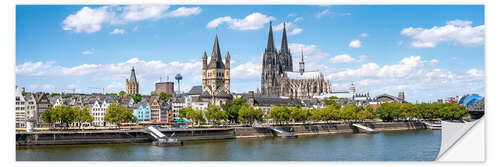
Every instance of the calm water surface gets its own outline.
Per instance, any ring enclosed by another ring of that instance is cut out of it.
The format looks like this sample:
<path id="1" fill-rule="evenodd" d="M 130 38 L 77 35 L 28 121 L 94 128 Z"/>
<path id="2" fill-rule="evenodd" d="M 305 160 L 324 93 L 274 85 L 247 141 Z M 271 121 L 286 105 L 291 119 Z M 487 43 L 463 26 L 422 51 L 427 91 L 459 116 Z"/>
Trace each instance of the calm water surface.
<path id="1" fill-rule="evenodd" d="M 148 143 L 136 144 L 110 144 L 88 145 L 53 146 L 16 147 L 16 160 L 21 161 L 29 160 L 44 161 L 82 161 L 91 160 L 114 161 L 149 161 L 154 160 L 167 161 L 171 160 L 224 161 L 289 161 L 293 160 L 302 161 L 312 161 L 316 160 L 325 161 L 431 161 L 436 158 L 440 148 L 441 138 L 441 131 L 431 130 L 417 130 L 413 131 L 387 132 L 372 134 L 340 134 L 309 136 L 300 136 L 296 139 L 268 138 L 235 139 L 225 140 L 183 142 L 185 146 L 165 147 L 154 146 Z"/>

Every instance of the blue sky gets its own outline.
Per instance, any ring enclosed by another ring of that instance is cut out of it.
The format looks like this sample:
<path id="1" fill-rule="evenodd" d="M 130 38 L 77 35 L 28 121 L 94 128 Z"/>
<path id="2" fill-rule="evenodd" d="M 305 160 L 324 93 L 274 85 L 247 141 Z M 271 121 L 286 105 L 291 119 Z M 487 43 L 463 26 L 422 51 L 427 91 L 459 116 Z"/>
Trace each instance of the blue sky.
<path id="1" fill-rule="evenodd" d="M 231 88 L 233 92 L 246 92 L 260 87 L 261 60 L 267 41 L 269 21 L 273 21 L 275 46 L 279 48 L 281 41 L 282 23 L 287 22 L 288 39 L 294 61 L 294 68 L 297 68 L 300 50 L 304 51 L 306 71 L 320 70 L 331 81 L 334 91 L 344 91 L 352 81 L 360 93 L 370 92 L 371 96 L 386 93 L 396 95 L 400 91 L 404 91 L 409 101 L 432 101 L 437 98 L 474 93 L 484 94 L 485 85 L 484 64 L 484 7 L 480 5 L 451 5 L 447 6 L 433 5 L 348 5 L 326 6 L 302 5 L 221 5 L 171 6 L 164 5 L 144 6 L 79 6 L 75 5 L 55 6 L 18 6 L 16 8 L 16 84 L 30 91 L 61 92 L 56 88 L 76 88 L 77 92 L 98 92 L 88 87 L 104 88 L 106 92 L 117 92 L 124 89 L 124 80 L 129 77 L 131 67 L 135 66 L 140 85 L 140 94 L 147 94 L 154 90 L 154 83 L 160 80 L 172 79 L 176 73 L 182 73 L 181 89 L 186 92 L 192 86 L 201 84 L 201 57 L 204 50 L 211 54 L 215 34 L 219 35 L 221 51 L 231 53 Z"/>

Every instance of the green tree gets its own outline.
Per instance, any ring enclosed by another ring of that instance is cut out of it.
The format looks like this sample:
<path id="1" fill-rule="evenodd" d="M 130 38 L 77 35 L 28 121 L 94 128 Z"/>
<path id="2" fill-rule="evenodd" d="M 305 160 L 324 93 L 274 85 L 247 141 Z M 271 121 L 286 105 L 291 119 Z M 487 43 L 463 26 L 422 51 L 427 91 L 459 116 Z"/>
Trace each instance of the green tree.
<path id="1" fill-rule="evenodd" d="M 352 120 L 357 119 L 357 115 L 361 109 L 357 106 L 353 104 L 349 104 L 341 108 L 341 118 L 345 120 Z"/>
<path id="2" fill-rule="evenodd" d="M 243 105 L 240 109 L 238 113 L 239 118 L 238 116 L 239 121 L 245 124 L 252 124 L 256 121 L 261 121 L 263 116 L 263 114 L 262 110 L 258 109 L 254 109 L 253 107 L 249 107 L 245 105 Z"/>
<path id="3" fill-rule="evenodd" d="M 61 94 L 53 92 L 52 94 L 51 92 L 51 96 L 56 96 Z"/>
<path id="4" fill-rule="evenodd" d="M 250 123 L 253 118 L 251 111 L 251 108 L 245 105 L 243 106 L 241 106 L 237 115 L 238 115 L 238 119 L 240 123 L 241 122 L 245 124 L 246 124 Z"/>
<path id="5" fill-rule="evenodd" d="M 287 123 L 290 119 L 290 114 L 291 110 L 288 107 L 284 106 L 283 107 L 277 106 L 272 106 L 268 114 L 267 118 L 272 119 L 272 120 L 281 124 L 284 122 Z"/>
<path id="6" fill-rule="evenodd" d="M 136 94 L 132 95 L 128 95 L 131 96 L 132 99 L 136 102 L 140 102 L 142 100 L 142 96 L 139 94 Z"/>
<path id="7" fill-rule="evenodd" d="M 187 113 L 192 110 L 194 109 L 190 106 L 182 108 L 179 110 L 179 115 L 177 115 L 181 118 L 187 118 Z"/>
<path id="8" fill-rule="evenodd" d="M 158 96 L 160 95 L 154 92 L 151 92 L 150 96 Z"/>
<path id="9" fill-rule="evenodd" d="M 122 98 L 126 93 L 125 91 L 121 90 L 119 93 L 119 94 Z"/>
<path id="10" fill-rule="evenodd" d="M 75 121 L 77 121 L 81 128 L 82 124 L 82 122 L 86 122 L 89 123 L 93 121 L 94 119 L 94 117 L 92 117 L 90 111 L 88 107 L 81 108 L 79 107 L 75 107 L 74 110 L 75 111 L 77 112 Z"/>
<path id="11" fill-rule="evenodd" d="M 173 97 L 174 96 L 170 93 L 161 92 L 159 95 L 161 97 L 159 98 L 165 101 L 169 100 L 172 96 Z"/>
<path id="12" fill-rule="evenodd" d="M 232 101 L 233 102 L 228 103 L 224 106 L 224 110 L 226 110 L 228 115 L 228 119 L 229 121 L 234 123 L 238 123 L 239 119 L 239 114 L 238 116 L 241 107 L 244 106 L 248 106 L 247 103 L 247 99 L 245 98 L 237 98 Z"/>
<path id="13" fill-rule="evenodd" d="M 200 123 L 201 122 L 205 122 L 205 119 L 203 115 L 203 111 L 199 110 L 196 110 L 191 108 L 186 111 L 186 118 L 191 120 L 192 123 L 197 122 L 198 126 Z"/>
<path id="14" fill-rule="evenodd" d="M 344 100 L 335 96 L 331 96 L 331 97 L 325 99 L 322 101 L 326 104 L 324 105 L 333 105 L 336 109 L 340 109 L 341 105 L 340 107 L 340 104 L 337 103 L 337 100 Z"/>
<path id="15" fill-rule="evenodd" d="M 414 118 L 418 115 L 416 113 L 416 109 L 415 105 L 414 105 L 410 103 L 402 103 L 404 104 L 399 104 L 400 108 L 399 109 L 400 113 L 400 117 L 406 120 L 413 118 Z"/>
<path id="16" fill-rule="evenodd" d="M 118 96 L 118 94 L 116 93 L 106 93 L 107 96 Z"/>
<path id="17" fill-rule="evenodd" d="M 309 111 L 309 113 L 310 113 L 308 118 L 309 120 L 318 121 L 322 120 L 321 113 L 319 112 L 322 112 L 318 109 L 314 108 Z"/>
<path id="18" fill-rule="evenodd" d="M 118 100 L 121 101 L 126 93 L 126 92 L 122 90 L 117 94 L 119 95 Z"/>
<path id="19" fill-rule="evenodd" d="M 309 114 L 310 114 L 308 109 L 302 109 L 299 107 L 296 107 L 292 108 L 292 110 L 290 114 L 291 119 L 293 119 L 293 121 L 302 121 L 302 122 L 307 120 L 309 118 Z"/>
<path id="20" fill-rule="evenodd" d="M 366 107 L 362 109 L 357 115 L 357 119 L 363 121 L 367 119 L 373 119 L 375 116 L 373 112 L 373 109 L 370 107 Z"/>
<path id="21" fill-rule="evenodd" d="M 73 108 L 65 105 L 60 105 L 53 108 L 52 112 L 54 112 L 55 116 L 55 121 L 61 124 L 68 126 L 76 120 L 76 113 Z"/>
<path id="22" fill-rule="evenodd" d="M 399 117 L 399 104 L 393 103 L 381 103 L 376 109 L 376 113 L 378 117 L 384 121 L 391 121 Z"/>
<path id="23" fill-rule="evenodd" d="M 439 105 L 439 111 L 438 109 L 439 115 L 439 117 L 443 119 L 451 120 L 455 119 L 459 119 L 466 115 L 468 112 L 465 106 L 453 103 L 447 103 L 443 104 L 433 104 L 435 105 Z"/>
<path id="24" fill-rule="evenodd" d="M 54 109 L 49 109 L 42 112 L 41 118 L 43 122 L 53 125 L 55 123 L 56 119 L 56 115 L 54 111 L 52 110 Z"/>
<path id="25" fill-rule="evenodd" d="M 228 113 L 226 111 L 222 110 L 218 110 L 214 115 L 215 123 L 218 125 L 222 119 L 223 120 L 225 121 L 228 120 Z"/>
<path id="26" fill-rule="evenodd" d="M 208 105 L 208 106 L 205 112 L 204 113 L 207 120 L 208 121 L 214 121 L 218 118 L 216 118 L 216 113 L 220 111 L 220 108 L 218 106 L 212 105 Z"/>
<path id="27" fill-rule="evenodd" d="M 117 123 L 119 126 L 119 123 L 123 123 L 132 122 L 134 119 L 133 112 L 127 108 L 116 103 L 112 103 L 107 107 L 106 112 L 104 118 L 105 121 L 112 123 Z"/>

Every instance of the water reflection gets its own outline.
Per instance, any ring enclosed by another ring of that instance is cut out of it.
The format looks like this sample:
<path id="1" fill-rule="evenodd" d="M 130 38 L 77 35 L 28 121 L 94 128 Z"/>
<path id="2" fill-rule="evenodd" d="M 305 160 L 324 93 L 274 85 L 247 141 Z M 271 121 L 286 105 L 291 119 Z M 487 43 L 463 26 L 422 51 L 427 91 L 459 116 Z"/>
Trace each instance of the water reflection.
<path id="1" fill-rule="evenodd" d="M 292 160 L 303 161 L 313 160 L 330 161 L 379 161 L 383 160 L 400 161 L 427 161 L 434 160 L 439 152 L 441 136 L 440 131 L 424 130 L 416 131 L 387 132 L 372 134 L 340 134 L 309 136 L 301 136 L 295 139 L 271 138 L 273 137 L 242 139 L 203 141 L 195 141 L 185 142 L 184 146 L 168 147 L 153 146 L 149 143 L 131 144 L 74 145 L 70 146 L 47 146 L 17 147 L 16 154 L 17 160 L 56 160 L 60 161 L 85 160 L 104 160 L 111 161 L 115 160 L 126 161 L 171 160 L 206 160 L 210 161 L 215 160 L 222 161 L 226 160 L 238 161 L 242 160 L 247 161 L 257 160 L 262 161 L 288 161 Z"/>

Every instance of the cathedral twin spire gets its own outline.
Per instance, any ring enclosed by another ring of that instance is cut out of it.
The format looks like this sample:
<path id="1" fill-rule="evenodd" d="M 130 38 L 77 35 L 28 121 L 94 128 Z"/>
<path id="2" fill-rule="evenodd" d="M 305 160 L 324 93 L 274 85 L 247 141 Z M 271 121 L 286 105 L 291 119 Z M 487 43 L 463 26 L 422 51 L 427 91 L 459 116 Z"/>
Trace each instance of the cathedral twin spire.
<path id="1" fill-rule="evenodd" d="M 293 71 L 292 57 L 290 51 L 288 47 L 288 43 L 286 33 L 286 26 L 283 22 L 283 35 L 281 43 L 281 48 L 278 53 L 275 47 L 274 42 L 272 26 L 272 21 L 269 24 L 269 30 L 267 47 L 264 54 L 263 58 L 261 82 L 262 94 L 267 95 L 279 95 L 280 89 L 280 79 L 284 74 L 285 72 L 289 71 Z"/>

